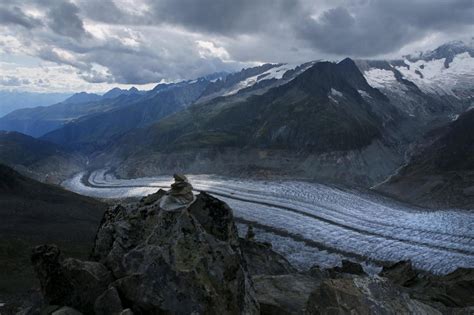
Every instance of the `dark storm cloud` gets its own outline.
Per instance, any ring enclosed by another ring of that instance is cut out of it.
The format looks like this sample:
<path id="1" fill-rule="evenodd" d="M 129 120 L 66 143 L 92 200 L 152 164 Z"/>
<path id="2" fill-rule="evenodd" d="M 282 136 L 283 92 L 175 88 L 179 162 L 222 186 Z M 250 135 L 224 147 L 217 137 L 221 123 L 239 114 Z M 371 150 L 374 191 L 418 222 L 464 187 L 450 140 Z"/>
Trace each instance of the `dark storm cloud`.
<path id="1" fill-rule="evenodd" d="M 20 25 L 26 28 L 30 29 L 41 24 L 41 21 L 32 17 L 28 16 L 17 6 L 11 7 L 0 7 L 0 23 L 5 25 L 9 24 L 14 25 Z"/>
<path id="2" fill-rule="evenodd" d="M 339 6 L 325 11 L 316 18 L 306 17 L 296 28 L 298 34 L 309 41 L 319 50 L 340 55 L 361 56 L 369 56 L 388 53 L 395 51 L 407 44 L 434 32 L 455 32 L 462 33 L 463 29 L 474 24 L 474 1 L 470 0 L 439 1 L 433 0 L 400 0 L 398 1 L 367 1 L 360 4 L 346 7 Z"/>
<path id="3" fill-rule="evenodd" d="M 203 0 L 199 1 L 187 0 L 163 0 L 151 2 L 151 7 L 156 21 L 174 24 L 182 25 L 191 29 L 213 33 L 234 35 L 241 33 L 254 33 L 263 31 L 278 26 L 279 22 L 284 22 L 298 14 L 301 7 L 301 2 L 290 0 L 242 0 L 238 1 L 228 0 L 214 1 L 216 0 Z"/>
<path id="4" fill-rule="evenodd" d="M 58 1 L 50 1 L 50 7 L 48 11 L 49 21 L 48 25 L 52 30 L 58 34 L 65 36 L 76 38 L 84 37 L 86 33 L 82 19 L 78 16 L 79 9 L 76 5 L 70 2 L 57 0 Z"/>
<path id="5" fill-rule="evenodd" d="M 3 28 L 7 35 L 18 40 L 23 47 L 5 47 L 3 51 L 27 51 L 30 55 L 59 64 L 73 67 L 80 78 L 88 82 L 147 83 L 168 80 L 188 79 L 214 71 L 233 70 L 259 62 L 300 62 L 322 58 L 338 59 L 344 57 L 370 57 L 397 53 L 401 48 L 421 42 L 433 37 L 444 39 L 470 35 L 474 29 L 474 0 L 235 0 L 12 0 L 0 3 L 0 25 L 19 25 L 11 30 Z M 8 38 L 2 40 L 0 26 L 0 43 L 12 43 Z"/>

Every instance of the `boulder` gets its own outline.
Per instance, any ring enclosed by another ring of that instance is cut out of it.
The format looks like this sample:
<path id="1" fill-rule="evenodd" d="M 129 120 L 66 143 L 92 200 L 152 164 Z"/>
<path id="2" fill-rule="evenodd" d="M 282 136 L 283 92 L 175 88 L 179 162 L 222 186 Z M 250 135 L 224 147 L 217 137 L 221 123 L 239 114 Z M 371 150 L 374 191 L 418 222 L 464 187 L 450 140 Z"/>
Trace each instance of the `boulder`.
<path id="1" fill-rule="evenodd" d="M 261 314 L 277 315 L 290 314 L 303 314 L 305 305 L 310 295 L 319 285 L 320 281 L 307 275 L 294 273 L 283 275 L 261 275 L 252 277 L 254 283 L 258 301 L 260 305 Z"/>
<path id="2" fill-rule="evenodd" d="M 418 275 L 416 271 L 414 270 L 410 261 L 401 261 L 384 267 L 380 273 L 380 276 L 387 278 L 392 282 L 398 285 L 405 286 L 409 286 L 416 281 Z"/>
<path id="3" fill-rule="evenodd" d="M 140 203 L 144 205 L 151 205 L 158 201 L 159 200 L 165 195 L 166 195 L 166 191 L 162 189 L 159 189 L 158 191 L 152 194 L 150 194 L 144 197 L 140 200 Z"/>
<path id="4" fill-rule="evenodd" d="M 271 244 L 259 242 L 247 239 L 240 238 L 240 246 L 247 265 L 248 270 L 251 275 L 278 275 L 294 273 L 297 271 L 288 261 L 286 258 L 272 250 Z"/>
<path id="5" fill-rule="evenodd" d="M 46 302 L 51 305 L 55 304 L 73 307 L 84 313 L 92 313 L 94 308 L 94 303 L 97 297 L 103 293 L 112 279 L 111 275 L 105 266 L 97 262 L 86 262 L 71 258 L 63 259 L 59 250 L 55 245 L 42 245 L 37 247 L 33 250 L 32 259 L 33 267 L 39 279 L 43 295 Z"/>
<path id="6" fill-rule="evenodd" d="M 474 269 L 460 268 L 449 274 L 445 275 L 435 275 L 419 272 L 412 268 L 411 262 L 407 261 L 403 261 L 383 268 L 380 276 L 384 277 L 395 283 L 408 289 L 412 297 L 441 308 L 445 307 L 452 308 L 474 307 Z"/>
<path id="7" fill-rule="evenodd" d="M 117 291 L 115 287 L 109 287 L 106 291 L 101 294 L 96 300 L 94 304 L 94 311 L 95 315 L 118 315 L 123 311 L 122 304 L 121 300 Z"/>
<path id="8" fill-rule="evenodd" d="M 343 276 L 346 275 L 367 275 L 360 264 L 347 260 L 343 259 L 342 261 L 342 265 L 341 266 L 337 266 L 326 270 L 331 278 L 345 277 Z"/>
<path id="9" fill-rule="evenodd" d="M 412 314 L 427 315 L 442 314 L 439 311 L 432 307 L 415 300 L 411 299 L 409 295 L 401 290 L 398 286 L 392 284 L 386 279 L 375 277 L 363 277 L 355 276 L 351 278 L 328 279 L 323 281 L 319 287 L 311 293 L 306 306 L 306 314 Z"/>

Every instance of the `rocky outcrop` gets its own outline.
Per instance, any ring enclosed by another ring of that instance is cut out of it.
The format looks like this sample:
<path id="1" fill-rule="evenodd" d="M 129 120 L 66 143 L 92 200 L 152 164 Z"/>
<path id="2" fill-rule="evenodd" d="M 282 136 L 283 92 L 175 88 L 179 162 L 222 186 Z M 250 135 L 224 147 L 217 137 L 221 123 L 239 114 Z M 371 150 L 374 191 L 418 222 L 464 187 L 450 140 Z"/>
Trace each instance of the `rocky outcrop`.
<path id="1" fill-rule="evenodd" d="M 247 263 L 248 270 L 251 275 L 279 275 L 295 273 L 298 271 L 281 255 L 272 250 L 271 244 L 258 242 L 252 240 L 240 238 L 240 245 L 245 259 Z"/>
<path id="2" fill-rule="evenodd" d="M 63 259 L 59 249 L 55 246 L 43 245 L 35 248 L 32 257 L 32 261 L 34 269 L 39 279 L 43 295 L 47 304 L 71 306 L 85 313 L 93 313 L 93 305 L 98 295 L 102 293 L 112 281 L 111 274 L 104 265 L 96 262 L 84 262 L 73 258 Z"/>
<path id="3" fill-rule="evenodd" d="M 459 308 L 474 307 L 474 269 L 460 268 L 449 274 L 445 275 L 434 275 L 423 273 L 412 268 L 411 261 L 401 261 L 390 266 L 384 267 L 380 275 L 387 278 L 392 282 L 406 288 L 412 297 L 440 308 Z"/>
<path id="4" fill-rule="evenodd" d="M 442 313 L 435 309 L 418 301 L 411 299 L 408 295 L 385 279 L 376 277 L 356 277 L 352 278 L 329 279 L 322 282 L 319 288 L 314 291 L 309 298 L 306 308 L 306 314 L 420 314 L 433 315 Z"/>
<path id="5" fill-rule="evenodd" d="M 447 276 L 424 275 L 413 269 L 410 262 L 401 262 L 385 267 L 380 276 L 368 276 L 359 264 L 344 259 L 341 266 L 328 269 L 314 267 L 307 272 L 299 272 L 282 256 L 272 250 L 272 244 L 257 242 L 252 228 L 245 238 L 239 238 L 232 211 L 227 204 L 203 192 L 194 197 L 191 185 L 184 176 L 175 175 L 175 182 L 169 192 L 161 191 L 143 198 L 139 203 L 111 207 L 105 213 L 97 233 L 90 261 L 62 257 L 60 250 L 54 245 L 37 246 L 32 255 L 32 262 L 40 283 L 44 301 L 30 309 L 45 313 L 64 314 L 182 314 L 409 314 L 467 314 L 473 310 L 474 270 L 461 269 Z"/>
<path id="6" fill-rule="evenodd" d="M 259 309 L 252 282 L 241 251 L 231 209 L 224 203 L 204 193 L 194 197 L 191 186 L 185 177 L 175 176 L 176 181 L 171 190 L 155 202 L 142 202 L 137 205 L 111 207 L 106 213 L 99 228 L 90 262 L 85 262 L 69 259 L 62 260 L 57 246 L 43 246 L 36 249 L 32 259 L 41 282 L 46 303 L 69 306 L 87 314 L 113 314 L 121 312 L 126 305 L 135 313 L 214 314 L 257 314 Z"/>
<path id="7" fill-rule="evenodd" d="M 291 274 L 277 275 L 264 275 L 256 276 L 252 278 L 254 282 L 258 301 L 260 305 L 261 314 L 265 314 L 272 315 L 277 314 L 281 315 L 286 314 L 303 314 L 306 302 L 311 293 L 319 287 L 320 281 L 310 276 L 296 273 Z"/>

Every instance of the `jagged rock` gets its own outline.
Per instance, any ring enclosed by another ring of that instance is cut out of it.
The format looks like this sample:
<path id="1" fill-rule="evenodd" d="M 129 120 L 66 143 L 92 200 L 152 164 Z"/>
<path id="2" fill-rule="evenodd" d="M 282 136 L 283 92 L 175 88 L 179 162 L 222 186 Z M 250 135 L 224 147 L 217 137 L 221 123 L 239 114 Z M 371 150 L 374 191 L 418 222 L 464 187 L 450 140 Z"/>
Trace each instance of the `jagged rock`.
<path id="1" fill-rule="evenodd" d="M 119 314 L 123 311 L 122 304 L 121 300 L 117 291 L 115 287 L 110 287 L 101 295 L 97 298 L 94 304 L 94 309 L 95 315 L 108 315 Z"/>
<path id="2" fill-rule="evenodd" d="M 155 228 L 146 239 L 146 243 L 140 245 L 125 254 L 121 263 L 125 276 L 118 280 L 114 284 L 123 297 L 139 311 L 152 310 L 167 312 L 186 313 L 253 313 L 258 311 L 258 305 L 255 298 L 250 278 L 244 268 L 244 261 L 238 248 L 232 248 L 230 241 L 223 241 L 211 234 L 207 233 L 199 221 L 185 209 L 176 211 L 163 211 L 158 214 L 155 223 Z"/>
<path id="3" fill-rule="evenodd" d="M 304 314 L 304 308 L 309 296 L 320 284 L 320 280 L 314 278 L 306 275 L 294 273 L 295 274 L 277 275 L 261 275 L 252 277 L 260 306 L 261 314 Z"/>
<path id="4" fill-rule="evenodd" d="M 161 199 L 165 194 L 166 196 L 166 191 L 162 189 L 159 189 L 158 191 L 152 194 L 146 196 L 141 199 L 140 202 L 145 205 L 149 205 L 153 204 L 157 201 Z"/>
<path id="5" fill-rule="evenodd" d="M 167 210 L 173 210 L 185 207 L 194 201 L 194 196 L 192 192 L 193 188 L 192 186 L 184 175 L 175 174 L 174 176 L 175 182 L 171 185 L 171 189 L 167 193 L 166 195 L 161 198 L 160 203 L 160 208 Z"/>
<path id="6" fill-rule="evenodd" d="M 192 204 L 174 210 L 157 208 L 156 211 L 141 211 L 148 206 L 142 205 L 134 209 L 114 208 L 107 212 L 106 218 L 100 226 L 92 256 L 109 268 L 116 279 L 111 285 L 117 292 L 123 306 L 128 306 L 134 313 L 168 313 L 189 314 L 193 313 L 212 314 L 254 314 L 259 312 L 259 305 L 257 301 L 250 276 L 246 268 L 246 264 L 240 249 L 238 236 L 231 209 L 224 203 L 205 193 L 200 193 Z M 101 296 L 109 298 L 115 297 L 112 291 Z"/>
<path id="7" fill-rule="evenodd" d="M 95 262 L 85 262 L 71 258 L 63 259 L 59 250 L 55 245 L 42 245 L 37 247 L 33 250 L 32 259 L 34 269 L 40 281 L 42 292 L 47 304 L 67 305 L 75 308 L 84 313 L 92 313 L 94 302 L 99 295 L 104 291 L 112 280 L 111 274 L 102 264 Z"/>
<path id="8" fill-rule="evenodd" d="M 263 243 L 241 238 L 240 239 L 240 245 L 242 252 L 247 264 L 248 270 L 251 275 L 278 275 L 295 273 L 296 269 L 281 255 L 275 252 L 271 248 L 271 244 Z"/>
<path id="9" fill-rule="evenodd" d="M 347 260 L 343 259 L 342 262 L 342 266 L 337 266 L 326 270 L 329 273 L 330 277 L 335 278 L 343 276 L 344 274 L 355 275 L 367 275 L 360 264 Z"/>
<path id="10" fill-rule="evenodd" d="M 427 305 L 415 300 L 411 299 L 408 294 L 402 291 L 396 286 L 392 284 L 386 279 L 375 277 L 363 277 L 355 276 L 352 278 L 328 279 L 323 281 L 319 287 L 310 295 L 306 308 L 306 314 L 412 314 L 427 315 L 442 314 L 439 311 Z"/>
<path id="11" fill-rule="evenodd" d="M 220 200 L 215 198 L 202 191 L 196 199 L 194 203 L 189 206 L 189 213 L 193 215 L 199 222 L 206 232 L 214 236 L 220 240 L 229 242 L 234 246 L 238 246 L 238 232 L 234 222 L 233 213 L 228 205 Z"/>
<path id="12" fill-rule="evenodd" d="M 411 296 L 415 298 L 439 307 L 444 306 L 454 308 L 474 306 L 474 269 L 460 268 L 449 274 L 445 275 L 432 275 L 418 272 L 412 268 L 411 262 L 407 261 L 402 261 L 387 267 L 384 267 L 380 275 L 387 278 L 394 283 L 400 285 L 409 289 Z"/>
<path id="13" fill-rule="evenodd" d="M 387 278 L 392 282 L 398 285 L 404 286 L 408 286 L 414 283 L 417 277 L 417 272 L 414 270 L 410 261 L 402 261 L 395 263 L 388 266 L 384 266 L 380 274 L 380 276 Z"/>

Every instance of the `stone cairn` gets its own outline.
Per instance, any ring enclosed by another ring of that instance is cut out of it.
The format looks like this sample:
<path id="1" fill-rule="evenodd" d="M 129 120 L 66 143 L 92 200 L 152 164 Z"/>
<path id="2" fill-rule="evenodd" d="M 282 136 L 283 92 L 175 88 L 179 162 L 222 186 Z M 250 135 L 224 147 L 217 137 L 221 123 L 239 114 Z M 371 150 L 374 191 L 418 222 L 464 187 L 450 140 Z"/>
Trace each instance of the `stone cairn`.
<path id="1" fill-rule="evenodd" d="M 186 177 L 186 176 L 179 174 L 175 174 L 173 175 L 175 182 L 171 185 L 171 189 L 167 193 L 160 201 L 160 208 L 167 210 L 173 210 L 188 206 L 191 203 L 196 199 L 192 192 L 193 188 Z"/>

